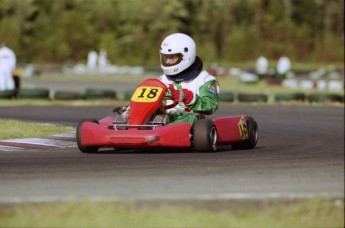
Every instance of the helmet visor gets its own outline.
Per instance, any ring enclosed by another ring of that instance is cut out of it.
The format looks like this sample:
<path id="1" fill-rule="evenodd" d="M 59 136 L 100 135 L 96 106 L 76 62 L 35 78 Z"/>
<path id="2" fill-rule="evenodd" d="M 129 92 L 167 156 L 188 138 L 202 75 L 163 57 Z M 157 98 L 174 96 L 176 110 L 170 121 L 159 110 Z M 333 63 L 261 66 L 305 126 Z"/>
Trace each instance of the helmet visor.
<path id="1" fill-rule="evenodd" d="M 161 62 L 163 66 L 172 66 L 180 63 L 182 59 L 182 54 L 180 53 L 176 53 L 178 54 L 161 54 Z"/>

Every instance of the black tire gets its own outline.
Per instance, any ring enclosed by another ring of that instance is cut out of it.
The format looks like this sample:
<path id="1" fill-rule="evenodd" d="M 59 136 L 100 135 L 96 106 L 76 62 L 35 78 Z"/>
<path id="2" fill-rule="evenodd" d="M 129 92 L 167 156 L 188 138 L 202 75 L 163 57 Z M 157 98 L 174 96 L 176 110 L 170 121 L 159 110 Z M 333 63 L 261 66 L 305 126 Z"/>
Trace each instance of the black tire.
<path id="1" fill-rule="evenodd" d="M 88 99 L 100 99 L 105 98 L 112 99 L 116 99 L 116 92 L 112 90 L 105 89 L 87 88 L 85 94 L 85 98 Z"/>
<path id="2" fill-rule="evenodd" d="M 233 102 L 235 97 L 234 93 L 230 92 L 221 92 L 218 96 L 219 101 L 232 102 Z"/>
<path id="3" fill-rule="evenodd" d="M 19 98 L 32 99 L 48 99 L 50 98 L 49 93 L 50 93 L 48 89 L 43 89 L 45 88 L 40 89 L 38 88 L 36 89 L 19 89 L 17 97 Z"/>
<path id="4" fill-rule="evenodd" d="M 81 128 L 83 124 L 83 123 L 88 122 L 96 123 L 98 124 L 99 122 L 97 120 L 93 119 L 89 120 L 83 120 L 79 122 L 76 133 L 76 138 L 78 147 L 81 152 L 86 153 L 94 153 L 98 151 L 99 149 L 99 147 L 95 146 L 83 146 L 81 143 L 82 132 Z"/>
<path id="5" fill-rule="evenodd" d="M 342 103 L 343 101 L 343 97 L 341 95 L 337 94 L 329 94 L 329 97 L 332 102 L 338 102 Z"/>
<path id="6" fill-rule="evenodd" d="M 315 94 L 310 94 L 308 97 L 308 99 L 310 103 L 317 102 L 342 102 L 342 97 L 340 95 L 336 94 L 330 94 L 314 93 Z"/>
<path id="7" fill-rule="evenodd" d="M 126 100 L 130 100 L 134 92 L 134 90 L 128 90 L 124 92 L 124 96 L 123 99 Z"/>
<path id="8" fill-rule="evenodd" d="M 231 145 L 233 149 L 238 150 L 252 149 L 256 146 L 258 139 L 258 127 L 257 123 L 254 119 L 253 117 L 248 116 L 247 119 L 247 124 L 248 136 L 249 136 L 247 140 L 242 142 L 236 143 L 235 143 Z"/>
<path id="9" fill-rule="evenodd" d="M 15 96 L 15 90 L 3 90 L 5 91 L 0 91 L 0 99 L 10 99 Z"/>
<path id="10" fill-rule="evenodd" d="M 238 95 L 238 101 L 241 102 L 267 102 L 268 100 L 268 96 L 264 94 L 251 94 L 241 93 L 239 94 Z"/>
<path id="11" fill-rule="evenodd" d="M 80 92 L 70 91 L 56 91 L 54 95 L 54 99 L 57 100 L 79 100 L 84 99 L 84 94 Z"/>
<path id="12" fill-rule="evenodd" d="M 275 97 L 275 101 L 279 102 L 294 101 L 304 101 L 305 99 L 305 94 L 303 93 L 292 93 L 290 94 L 275 94 L 274 99 Z"/>
<path id="13" fill-rule="evenodd" d="M 195 151 L 202 152 L 213 152 L 217 150 L 216 144 L 217 140 L 217 130 L 215 125 L 213 121 L 209 119 L 198 119 L 193 125 L 193 142 Z"/>

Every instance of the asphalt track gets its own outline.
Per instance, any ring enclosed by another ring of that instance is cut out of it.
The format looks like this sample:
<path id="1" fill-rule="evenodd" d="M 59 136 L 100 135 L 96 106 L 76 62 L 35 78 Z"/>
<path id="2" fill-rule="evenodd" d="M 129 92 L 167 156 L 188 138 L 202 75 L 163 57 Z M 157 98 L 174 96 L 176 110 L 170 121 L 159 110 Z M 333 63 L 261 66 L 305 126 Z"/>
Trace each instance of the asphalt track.
<path id="1" fill-rule="evenodd" d="M 313 197 L 344 198 L 344 106 L 311 106 L 287 105 L 263 106 L 221 104 L 220 108 L 214 116 L 246 114 L 252 115 L 257 121 L 259 126 L 259 142 L 254 150 L 233 151 L 230 146 L 222 148 L 217 153 L 198 153 L 190 151 L 174 151 L 170 150 L 141 152 L 135 151 L 120 152 L 109 150 L 103 150 L 97 154 L 83 154 L 74 146 L 61 147 L 48 149 L 30 149 L 6 151 L 0 151 L 0 203 L 27 202 L 38 202 L 62 200 L 103 200 L 126 201 L 149 200 L 192 200 L 261 199 L 308 198 Z M 112 107 L 57 107 L 0 107 L 0 118 L 11 118 L 49 123 L 60 124 L 75 127 L 80 120 L 86 118 L 101 118 L 111 113 Z"/>

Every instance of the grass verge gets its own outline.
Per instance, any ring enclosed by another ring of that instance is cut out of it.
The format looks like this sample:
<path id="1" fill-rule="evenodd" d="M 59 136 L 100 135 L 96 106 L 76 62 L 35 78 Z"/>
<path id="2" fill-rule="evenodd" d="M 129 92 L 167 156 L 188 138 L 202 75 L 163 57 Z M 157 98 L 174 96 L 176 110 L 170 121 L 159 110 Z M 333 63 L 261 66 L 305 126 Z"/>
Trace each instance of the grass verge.
<path id="1" fill-rule="evenodd" d="M 185 205 L 171 204 L 167 203 L 149 204 L 101 203 L 86 202 L 82 203 L 73 202 L 67 203 L 23 204 L 0 208 L 0 223 L 2 227 L 218 227 L 327 227 L 344 227 L 344 202 L 340 200 L 312 199 L 314 200 L 303 200 L 295 202 L 277 202 L 271 203 L 263 202 L 252 205 L 243 207 L 239 206 L 235 207 L 228 201 L 228 206 L 224 206 L 215 210 L 206 206 L 196 206 L 192 204 Z"/>
<path id="2" fill-rule="evenodd" d="M 38 123 L 21 121 L 10 119 L 0 119 L 0 124 L 1 128 L 0 135 L 0 140 L 10 139 L 17 138 L 27 138 L 47 136 L 62 133 L 66 133 L 70 132 L 70 129 L 62 126 L 58 126 Z"/>
<path id="3" fill-rule="evenodd" d="M 61 100 L 57 100 L 35 99 L 12 99 L 10 100 L 1 100 L 0 107 L 3 106 L 56 106 L 97 106 L 112 105 L 123 104 L 127 104 L 130 102 L 128 101 L 110 99 L 88 100 L 71 100 L 65 101 Z"/>
<path id="4" fill-rule="evenodd" d="M 299 92 L 307 94 L 312 93 L 318 92 L 323 93 L 331 93 L 332 91 L 325 90 L 321 91 L 314 89 L 290 88 L 279 85 L 268 85 L 266 80 L 262 80 L 255 83 L 244 83 L 240 81 L 238 77 L 224 76 L 218 76 L 217 78 L 219 82 L 221 91 L 242 92 L 263 93 L 269 94 L 282 93 L 292 93 Z M 71 82 L 86 83 L 107 82 L 112 89 L 113 87 L 116 91 L 116 83 L 120 82 L 133 83 L 133 89 L 135 89 L 137 85 L 143 81 L 148 78 L 156 78 L 157 75 L 148 76 L 148 75 L 133 76 L 127 75 L 105 75 L 101 77 L 96 75 L 79 75 L 75 74 L 66 76 L 62 74 L 44 74 L 37 77 L 26 78 L 24 82 L 31 84 L 35 84 L 35 81 L 45 80 L 54 83 L 54 81 L 62 81 Z M 343 94 L 343 91 L 337 91 L 338 94 Z"/>

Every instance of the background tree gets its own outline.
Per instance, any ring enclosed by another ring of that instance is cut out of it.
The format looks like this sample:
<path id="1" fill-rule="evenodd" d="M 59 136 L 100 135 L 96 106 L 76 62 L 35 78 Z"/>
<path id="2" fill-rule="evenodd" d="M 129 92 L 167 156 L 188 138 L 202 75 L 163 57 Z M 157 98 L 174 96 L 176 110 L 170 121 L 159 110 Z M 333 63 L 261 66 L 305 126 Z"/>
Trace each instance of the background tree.
<path id="1" fill-rule="evenodd" d="M 97 50 L 106 49 L 110 60 L 115 64 L 138 65 L 159 65 L 158 50 L 163 38 L 170 33 L 181 32 L 191 35 L 196 41 L 198 45 L 198 52 L 203 58 L 206 64 L 217 62 L 225 66 L 235 62 L 252 61 L 262 54 L 271 59 L 276 59 L 282 55 L 287 55 L 295 61 L 309 62 L 342 63 L 344 59 L 344 0 L 217 0 L 213 1 L 203 0 L 42 0 L 0 0 L 0 41 L 5 42 L 15 50 L 19 62 L 28 63 L 60 63 L 72 59 L 76 62 L 85 62 L 87 54 L 90 50 Z"/>

